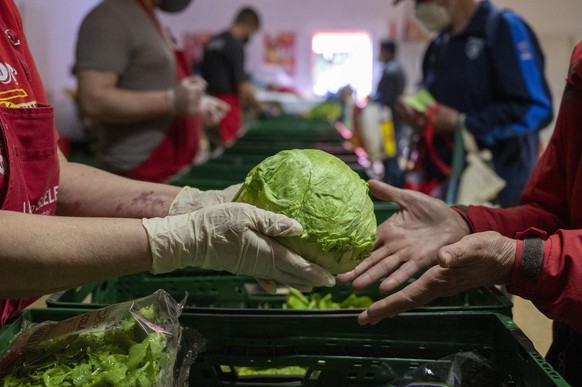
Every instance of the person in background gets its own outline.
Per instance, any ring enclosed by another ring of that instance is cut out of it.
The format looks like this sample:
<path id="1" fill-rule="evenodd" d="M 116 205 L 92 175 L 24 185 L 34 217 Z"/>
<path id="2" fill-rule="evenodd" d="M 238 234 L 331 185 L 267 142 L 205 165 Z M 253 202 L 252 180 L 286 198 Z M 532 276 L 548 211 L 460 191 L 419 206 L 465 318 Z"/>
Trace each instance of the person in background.
<path id="1" fill-rule="evenodd" d="M 221 101 L 204 95 L 205 83 L 201 78 L 192 76 L 182 53 L 174 47 L 158 20 L 154 10 L 159 9 L 166 12 L 179 12 L 189 4 L 191 0 L 105 0 L 97 5 L 84 19 L 78 32 L 74 70 L 78 82 L 77 100 L 81 114 L 95 123 L 99 131 L 100 145 L 97 157 L 97 165 L 101 168 L 120 175 L 136 179 L 155 182 L 163 182 L 192 164 L 199 150 L 204 125 L 214 125 L 223 118 L 229 107 Z"/>
<path id="2" fill-rule="evenodd" d="M 225 118 L 221 120 L 218 128 L 221 146 L 228 147 L 232 146 L 240 135 L 242 126 L 242 107 L 246 105 L 251 107 L 259 115 L 263 113 L 263 107 L 256 97 L 252 86 L 245 71 L 245 54 L 244 47 L 250 39 L 260 28 L 260 17 L 254 9 L 249 7 L 244 7 L 238 11 L 233 21 L 228 29 L 211 38 L 205 48 L 200 66 L 201 75 L 208 84 L 207 89 L 209 94 L 227 103 L 231 107 Z"/>
<path id="3" fill-rule="evenodd" d="M 231 203 L 232 198 L 240 187 L 234 186 L 221 191 L 206 191 L 128 179 L 85 165 L 68 162 L 58 149 L 53 107 L 48 105 L 47 95 L 29 49 L 18 9 L 12 0 L 0 1 L 0 24 L 5 38 L 0 40 L 0 55 L 4 63 L 15 71 L 0 86 L 0 119 L 2 123 L 0 134 L 0 325 L 13 318 L 40 295 L 118 276 L 145 271 L 161 273 L 188 266 L 227 271 L 254 276 L 272 293 L 276 289 L 275 280 L 307 291 L 314 286 L 330 286 L 334 284 L 333 276 L 318 266 L 310 263 L 281 245 L 271 237 L 282 237 L 301 234 L 302 228 L 295 220 L 242 203 Z"/>
<path id="4" fill-rule="evenodd" d="M 398 99 L 404 92 L 406 85 L 406 75 L 402 66 L 397 59 L 397 43 L 391 39 L 386 39 L 380 42 L 380 53 L 379 57 L 380 61 L 383 65 L 383 70 L 381 78 L 377 86 L 375 101 L 390 109 L 394 132 L 393 134 L 396 152 L 396 154 L 389 157 L 384 161 L 385 167 L 385 172 L 384 181 L 392 185 L 399 186 L 403 186 L 403 179 L 401 170 L 398 163 L 398 142 L 401 132 L 401 123 L 395 113 Z"/>
<path id="5" fill-rule="evenodd" d="M 353 288 L 359 290 L 381 280 L 380 288 L 381 292 L 390 292 L 421 270 L 427 270 L 413 283 L 377 302 L 359 316 L 360 324 L 374 324 L 437 298 L 456 294 L 471 288 L 485 285 L 506 284 L 509 292 L 532 301 L 539 310 L 554 321 L 554 338 L 546 358 L 573 386 L 582 386 L 582 375 L 579 369 L 582 362 L 582 241 L 582 168 L 582 42 L 575 47 L 571 59 L 567 82 L 553 134 L 520 199 L 520 205 L 512 208 L 491 208 L 483 206 L 450 207 L 441 201 L 418 192 L 398 189 L 375 181 L 370 182 L 371 192 L 378 198 L 399 203 L 401 210 L 379 226 L 375 251 L 353 271 L 337 277 L 339 282 L 352 282 Z"/>
<path id="6" fill-rule="evenodd" d="M 519 15 L 512 11 L 499 9 L 487 0 L 415 0 L 417 19 L 429 30 L 437 33 L 429 45 L 424 56 L 422 68 L 423 73 L 422 86 L 436 98 L 438 104 L 426 114 L 420 115 L 402 100 L 398 107 L 399 116 L 411 125 L 425 129 L 427 152 L 422 166 L 423 178 L 420 191 L 441 198 L 445 197 L 452 156 L 453 138 L 452 134 L 458 124 L 463 124 L 475 138 L 479 148 L 491 150 L 493 167 L 497 174 L 506 181 L 506 187 L 498 194 L 497 203 L 503 207 L 517 206 L 519 197 L 539 157 L 540 149 L 539 131 L 553 121 L 552 100 L 544 74 L 544 58 L 535 34 Z"/>

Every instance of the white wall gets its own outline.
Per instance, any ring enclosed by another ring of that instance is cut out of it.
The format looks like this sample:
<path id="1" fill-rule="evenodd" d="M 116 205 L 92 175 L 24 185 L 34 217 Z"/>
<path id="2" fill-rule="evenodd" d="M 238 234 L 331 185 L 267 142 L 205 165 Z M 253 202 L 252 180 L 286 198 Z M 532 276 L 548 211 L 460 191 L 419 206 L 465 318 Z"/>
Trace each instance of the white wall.
<path id="1" fill-rule="evenodd" d="M 183 13 L 175 15 L 163 15 L 163 20 L 178 37 L 184 32 L 220 30 L 226 27 L 239 7 L 245 5 L 255 6 L 262 13 L 263 25 L 262 32 L 274 33 L 291 30 L 297 33 L 297 74 L 296 81 L 299 87 L 309 90 L 311 81 L 310 38 L 315 29 L 353 29 L 370 31 L 376 42 L 387 35 L 390 22 L 397 23 L 397 28 L 400 32 L 413 1 L 405 1 L 397 7 L 392 7 L 390 0 L 195 0 Z M 75 86 L 75 79 L 70 75 L 77 29 L 83 17 L 100 0 L 16 0 L 22 13 L 29 42 L 50 98 L 64 117 L 64 122 L 73 112 L 68 104 L 63 89 Z M 582 0 L 495 0 L 496 4 L 516 10 L 532 25 L 539 37 L 546 54 L 547 62 L 547 73 L 557 104 L 563 87 L 570 53 L 576 42 L 582 40 L 582 28 L 579 20 L 582 15 Z M 419 59 L 425 44 L 416 42 L 402 42 L 400 58 L 407 67 L 411 83 L 418 80 Z M 261 37 L 256 35 L 248 47 L 248 66 L 251 71 L 262 62 Z"/>
<path id="2" fill-rule="evenodd" d="M 305 92 L 311 89 L 311 40 L 313 33 L 317 30 L 363 30 L 371 33 L 375 43 L 388 35 L 390 23 L 401 24 L 403 8 L 390 6 L 387 0 L 361 0 L 357 2 L 350 0 L 329 0 L 325 1 L 305 0 L 222 0 L 218 3 L 214 0 L 195 0 L 185 11 L 174 15 L 162 14 L 162 19 L 178 37 L 184 32 L 203 31 L 220 31 L 227 28 L 240 7 L 246 5 L 254 7 L 261 15 L 262 29 L 251 41 L 247 49 L 247 66 L 250 72 L 262 64 L 262 44 L 261 33 L 277 34 L 277 32 L 292 31 L 296 32 L 296 58 L 297 64 L 295 80 L 298 88 Z"/>

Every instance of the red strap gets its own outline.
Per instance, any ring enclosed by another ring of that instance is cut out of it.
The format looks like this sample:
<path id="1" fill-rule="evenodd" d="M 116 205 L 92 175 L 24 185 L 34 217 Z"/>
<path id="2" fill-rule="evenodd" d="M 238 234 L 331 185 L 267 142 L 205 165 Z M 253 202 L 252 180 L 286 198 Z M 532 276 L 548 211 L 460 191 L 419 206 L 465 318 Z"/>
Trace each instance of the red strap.
<path id="1" fill-rule="evenodd" d="M 425 130 L 425 139 L 427 151 L 430 158 L 435 164 L 442 173 L 447 176 L 451 174 L 451 168 L 444 162 L 439 158 L 437 153 L 434 147 L 434 119 L 437 112 L 441 104 L 436 103 L 429 107 L 427 118 L 428 118 L 427 124 Z"/>
<path id="2" fill-rule="evenodd" d="M 153 11 L 152 7 L 147 4 L 146 4 L 144 0 L 136 0 L 139 4 L 144 10 L 148 15 L 156 28 L 161 35 L 164 40 L 165 42 L 166 40 L 163 31 L 159 22 L 154 12 Z"/>

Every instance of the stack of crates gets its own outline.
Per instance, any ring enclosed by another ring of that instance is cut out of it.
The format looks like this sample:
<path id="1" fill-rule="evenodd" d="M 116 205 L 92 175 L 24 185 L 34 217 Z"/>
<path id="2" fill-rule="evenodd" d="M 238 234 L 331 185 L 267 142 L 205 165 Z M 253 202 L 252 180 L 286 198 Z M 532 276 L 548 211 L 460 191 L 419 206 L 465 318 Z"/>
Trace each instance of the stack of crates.
<path id="1" fill-rule="evenodd" d="M 192 269 L 186 269 L 158 276 L 145 273 L 116 278 L 54 294 L 47 301 L 48 308 L 26 310 L 21 319 L 0 329 L 0 355 L 18 332 L 23 319 L 35 323 L 47 320 L 59 321 L 87 311 L 149 295 L 159 289 L 164 289 L 179 301 L 188 295 L 180 320 L 183 325 L 197 330 L 206 341 L 206 347 L 190 370 L 190 386 L 242 385 L 247 386 L 293 385 L 298 386 L 385 386 L 392 380 L 428 362 L 437 362 L 452 354 L 470 351 L 487 359 L 495 366 L 497 386 L 564 386 L 568 385 L 546 362 L 511 319 L 512 302 L 495 287 L 481 287 L 450 297 L 438 299 L 424 307 L 381 322 L 374 326 L 358 326 L 357 316 L 364 309 L 299 310 L 286 308 L 287 288 L 281 287 L 276 295 L 266 294 L 251 277 Z M 187 185 L 203 189 L 220 189 L 242 182 L 249 171 L 265 158 L 285 149 L 308 148 L 324 150 L 342 159 L 365 179 L 365 174 L 356 157 L 333 126 L 327 120 L 310 120 L 294 117 L 282 117 L 255 123 L 245 135 L 222 155 L 190 170 L 173 180 L 172 184 L 182 186 Z M 352 294 L 368 297 L 375 301 L 384 298 L 375 285 L 357 293 L 347 284 L 331 288 L 315 289 L 309 296 L 329 297 L 338 304 Z M 374 202 L 378 224 L 391 216 L 399 208 L 393 203 Z M 299 374 L 280 374 L 270 371 L 289 367 L 302 370 Z M 240 370 L 250 369 L 267 371 L 248 375 Z"/>

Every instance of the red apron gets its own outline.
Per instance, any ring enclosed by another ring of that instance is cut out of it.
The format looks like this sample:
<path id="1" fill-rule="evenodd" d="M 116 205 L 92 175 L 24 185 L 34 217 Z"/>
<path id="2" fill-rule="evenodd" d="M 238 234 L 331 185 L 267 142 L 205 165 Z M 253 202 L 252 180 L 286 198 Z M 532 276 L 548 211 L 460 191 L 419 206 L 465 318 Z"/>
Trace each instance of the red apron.
<path id="1" fill-rule="evenodd" d="M 4 210 L 49 215 L 55 215 L 59 180 L 59 166 L 57 148 L 58 135 L 54 127 L 53 107 L 39 106 L 35 108 L 0 108 L 0 127 L 1 133 L 0 140 L 2 144 L 0 152 L 3 167 L 0 171 L 0 186 L 7 187 L 1 208 Z M 0 326 L 38 298 L 38 297 L 20 299 L 0 300 Z"/>
<path id="2" fill-rule="evenodd" d="M 199 149 L 201 135 L 203 128 L 203 124 L 201 114 L 187 117 L 175 117 L 167 132 L 165 137 L 162 141 L 147 159 L 134 169 L 124 174 L 127 177 L 135 179 L 156 182 L 165 182 L 172 176 L 191 165 Z M 177 72 L 177 78 L 179 80 L 191 75 L 190 70 L 182 51 L 174 50 L 176 60 Z M 144 9 L 164 39 L 164 35 L 154 14 L 151 8 L 139 0 L 137 1 Z"/>
<path id="3" fill-rule="evenodd" d="M 224 145 L 233 142 L 238 138 L 242 124 L 241 113 L 241 106 L 237 94 L 233 93 L 226 93 L 224 94 L 214 94 L 215 97 L 227 103 L 230 107 L 230 109 L 222 120 L 219 125 L 219 133 L 221 141 Z"/>

